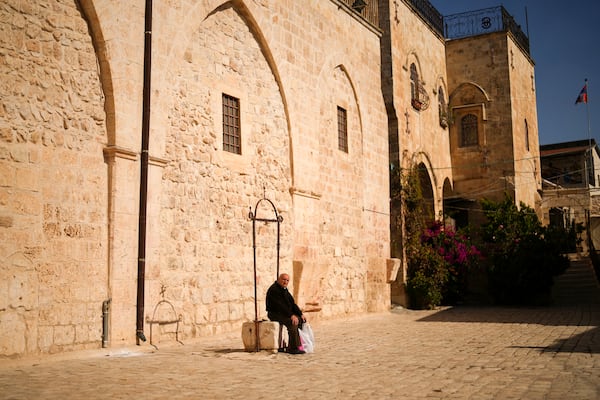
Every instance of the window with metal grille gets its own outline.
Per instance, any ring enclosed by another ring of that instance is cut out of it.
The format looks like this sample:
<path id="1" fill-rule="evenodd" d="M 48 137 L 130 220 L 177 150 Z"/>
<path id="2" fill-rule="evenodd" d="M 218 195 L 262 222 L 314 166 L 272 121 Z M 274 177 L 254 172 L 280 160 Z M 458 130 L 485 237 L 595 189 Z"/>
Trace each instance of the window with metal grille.
<path id="1" fill-rule="evenodd" d="M 222 95 L 223 111 L 223 150 L 229 152 L 236 154 L 241 154 L 241 140 L 240 117 L 240 99 L 224 94 Z"/>
<path id="2" fill-rule="evenodd" d="M 474 146 L 478 144 L 478 119 L 476 115 L 472 114 L 468 114 L 461 118 L 461 124 L 460 145 L 461 147 Z"/>
<path id="3" fill-rule="evenodd" d="M 419 99 L 419 77 L 417 69 L 415 64 L 413 62 L 410 66 L 410 74 L 411 100 L 414 100 L 418 101 Z"/>
<path id="4" fill-rule="evenodd" d="M 419 76 L 416 65 L 414 63 L 410 65 L 410 80 L 411 100 L 411 104 L 414 109 L 418 111 L 427 108 L 424 102 L 427 98 L 422 98 Z"/>
<path id="5" fill-rule="evenodd" d="M 337 106 L 338 134 L 338 144 L 339 150 L 343 151 L 347 153 L 348 151 L 348 144 L 347 121 L 347 112 L 344 108 Z"/>
<path id="6" fill-rule="evenodd" d="M 440 126 L 444 127 L 445 129 L 448 125 L 448 110 L 445 99 L 443 88 L 440 86 L 438 89 L 438 102 L 439 122 Z"/>
<path id="7" fill-rule="evenodd" d="M 529 151 L 530 151 L 529 134 L 529 128 L 527 120 L 525 118 L 525 140 L 526 150 Z"/>

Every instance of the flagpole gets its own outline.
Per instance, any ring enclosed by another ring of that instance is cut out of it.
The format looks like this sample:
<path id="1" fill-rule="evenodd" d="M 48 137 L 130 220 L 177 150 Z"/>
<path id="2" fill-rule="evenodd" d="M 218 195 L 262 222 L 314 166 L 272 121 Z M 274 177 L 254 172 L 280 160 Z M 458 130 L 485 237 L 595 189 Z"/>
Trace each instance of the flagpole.
<path id="1" fill-rule="evenodd" d="M 589 92 L 588 80 L 586 77 L 585 81 L 586 91 L 586 111 L 588 130 L 588 141 L 591 149 L 591 127 L 590 123 L 589 104 L 589 97 L 590 99 Z"/>
<path id="2" fill-rule="evenodd" d="M 592 159 L 593 161 L 593 152 L 591 138 L 591 127 L 590 123 L 589 102 L 589 91 L 588 80 L 589 79 L 585 78 L 586 98 L 586 113 L 588 129 L 588 145 L 589 157 L 586 162 L 587 166 L 586 171 L 586 177 L 585 181 L 587 182 L 587 190 L 590 191 L 589 182 L 589 177 L 590 171 L 587 170 L 592 168 L 593 164 Z"/>

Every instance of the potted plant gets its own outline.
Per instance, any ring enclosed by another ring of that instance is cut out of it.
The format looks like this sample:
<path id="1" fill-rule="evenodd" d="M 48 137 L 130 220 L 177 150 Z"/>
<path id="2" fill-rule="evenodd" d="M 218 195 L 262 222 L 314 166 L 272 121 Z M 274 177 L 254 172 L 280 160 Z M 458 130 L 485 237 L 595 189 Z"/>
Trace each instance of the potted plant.
<path id="1" fill-rule="evenodd" d="M 422 103 L 419 99 L 415 98 L 412 98 L 411 100 L 411 104 L 413 108 L 419 111 L 420 111 L 422 107 Z"/>

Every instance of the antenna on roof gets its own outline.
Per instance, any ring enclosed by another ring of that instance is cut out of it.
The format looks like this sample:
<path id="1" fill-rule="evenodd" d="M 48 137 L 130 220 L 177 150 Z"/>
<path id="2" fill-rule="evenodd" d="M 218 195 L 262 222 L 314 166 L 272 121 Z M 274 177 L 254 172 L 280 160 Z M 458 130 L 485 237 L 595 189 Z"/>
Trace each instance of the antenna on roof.
<path id="1" fill-rule="evenodd" d="M 530 38 L 529 31 L 528 17 L 527 6 L 525 6 L 525 12 L 526 26 L 526 30 L 528 39 Z"/>

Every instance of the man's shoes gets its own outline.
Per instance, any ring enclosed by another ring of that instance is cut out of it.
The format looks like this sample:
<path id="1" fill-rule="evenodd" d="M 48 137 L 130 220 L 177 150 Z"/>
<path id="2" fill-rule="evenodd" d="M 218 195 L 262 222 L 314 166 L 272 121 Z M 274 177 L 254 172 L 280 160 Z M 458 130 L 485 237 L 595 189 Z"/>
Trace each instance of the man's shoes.
<path id="1" fill-rule="evenodd" d="M 292 354 L 304 354 L 307 353 L 303 350 L 296 349 L 294 350 L 291 349 L 287 351 L 289 352 L 287 353 Z"/>

